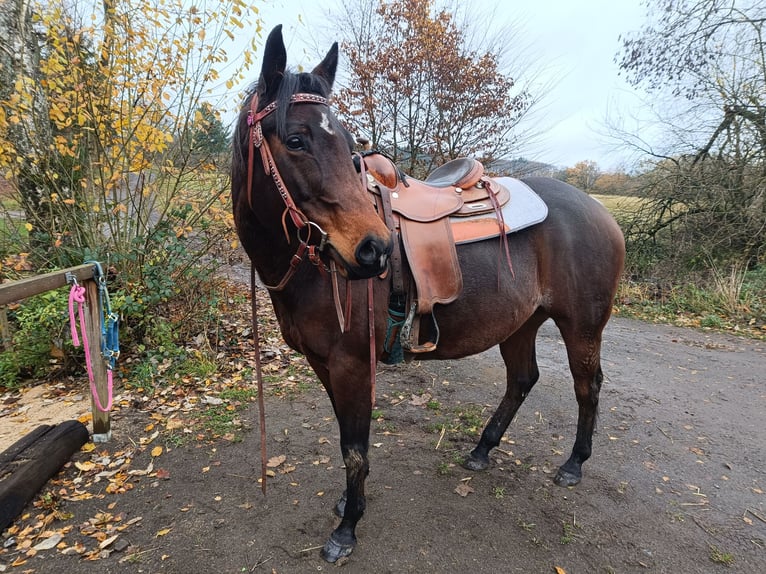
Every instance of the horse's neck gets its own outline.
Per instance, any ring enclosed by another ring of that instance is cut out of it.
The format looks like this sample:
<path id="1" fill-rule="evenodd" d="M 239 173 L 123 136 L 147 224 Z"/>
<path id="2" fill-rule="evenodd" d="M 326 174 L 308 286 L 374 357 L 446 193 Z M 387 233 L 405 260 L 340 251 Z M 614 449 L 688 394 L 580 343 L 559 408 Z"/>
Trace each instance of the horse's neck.
<path id="1" fill-rule="evenodd" d="M 254 219 L 250 213 L 245 217 L 241 218 L 238 224 L 242 245 L 262 282 L 266 284 L 275 284 L 280 281 L 282 276 L 289 267 L 291 260 L 297 249 L 297 240 L 293 237 L 289 244 L 287 240 L 278 217 L 276 221 L 277 225 L 271 224 L 263 225 Z"/>

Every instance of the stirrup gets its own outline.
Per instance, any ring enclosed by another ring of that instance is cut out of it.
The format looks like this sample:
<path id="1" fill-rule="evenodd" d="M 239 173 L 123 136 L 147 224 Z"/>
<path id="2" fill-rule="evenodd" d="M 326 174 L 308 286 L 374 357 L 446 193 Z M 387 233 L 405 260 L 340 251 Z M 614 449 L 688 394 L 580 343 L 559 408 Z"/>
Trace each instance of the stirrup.
<path id="1" fill-rule="evenodd" d="M 422 353 L 434 351 L 437 347 L 439 336 L 439 329 L 433 313 L 421 315 L 416 315 L 417 301 L 412 301 L 409 313 L 404 323 L 401 328 L 400 339 L 402 347 L 406 352 L 415 353 Z M 429 331 L 432 333 L 432 339 L 421 344 L 417 343 L 419 339 L 420 321 L 427 317 L 430 317 L 431 323 Z"/>

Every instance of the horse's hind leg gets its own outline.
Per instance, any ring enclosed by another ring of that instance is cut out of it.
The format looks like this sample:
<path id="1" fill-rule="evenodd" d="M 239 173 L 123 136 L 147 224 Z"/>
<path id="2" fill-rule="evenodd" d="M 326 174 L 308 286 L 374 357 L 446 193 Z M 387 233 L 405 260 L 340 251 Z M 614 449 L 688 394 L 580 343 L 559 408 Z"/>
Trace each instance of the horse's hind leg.
<path id="1" fill-rule="evenodd" d="M 513 417 L 539 378 L 539 372 L 536 359 L 535 341 L 538 329 L 547 317 L 535 315 L 508 339 L 500 344 L 500 350 L 506 366 L 507 374 L 506 392 L 501 402 L 483 431 L 479 442 L 463 463 L 464 467 L 470 470 L 485 470 L 489 464 L 489 453 L 491 449 L 498 446 Z"/>
<path id="2" fill-rule="evenodd" d="M 582 464 L 590 457 L 592 449 L 592 438 L 598 411 L 599 395 L 603 379 L 603 375 L 600 362 L 601 334 L 603 326 L 594 332 L 586 333 L 570 325 L 563 324 L 559 325 L 566 346 L 570 369 L 573 376 L 575 393 L 578 404 L 578 417 L 576 438 L 570 457 L 559 469 L 554 479 L 555 483 L 562 486 L 571 486 L 579 483 L 582 477 Z"/>

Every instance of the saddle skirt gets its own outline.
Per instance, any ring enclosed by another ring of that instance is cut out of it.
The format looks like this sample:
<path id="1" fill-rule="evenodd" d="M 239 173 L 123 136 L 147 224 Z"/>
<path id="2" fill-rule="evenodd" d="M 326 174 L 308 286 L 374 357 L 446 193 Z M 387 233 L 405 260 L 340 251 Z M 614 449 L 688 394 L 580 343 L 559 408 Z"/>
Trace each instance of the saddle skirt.
<path id="1" fill-rule="evenodd" d="M 508 177 L 501 177 L 493 179 L 509 191 L 510 198 L 501 208 L 502 218 L 507 234 L 518 231 L 541 222 L 547 217 L 548 210 L 547 206 L 543 201 L 529 186 L 519 179 Z M 500 234 L 495 213 L 484 213 L 461 217 L 450 216 L 450 222 L 454 240 L 456 244 L 470 243 L 496 237 Z"/>

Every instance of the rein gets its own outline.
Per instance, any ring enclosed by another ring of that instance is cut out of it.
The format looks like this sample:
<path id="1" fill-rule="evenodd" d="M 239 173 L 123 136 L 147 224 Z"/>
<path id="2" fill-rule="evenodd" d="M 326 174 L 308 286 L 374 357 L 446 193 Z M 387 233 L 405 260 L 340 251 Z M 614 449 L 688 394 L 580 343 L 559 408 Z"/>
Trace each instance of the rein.
<path id="1" fill-rule="evenodd" d="M 259 149 L 264 172 L 271 177 L 286 207 L 282 215 L 282 226 L 287 242 L 291 243 L 286 221 L 288 215 L 297 229 L 298 246 L 282 279 L 275 285 L 264 285 L 270 292 L 283 290 L 306 257 L 322 271 L 326 270 L 318 255 L 326 247 L 328 234 L 317 224 L 309 220 L 295 203 L 286 186 L 273 157 L 268 141 L 263 135 L 261 121 L 277 109 L 278 105 L 275 100 L 258 112 L 258 96 L 256 92 L 251 99 L 247 120 L 249 137 L 247 184 L 247 198 L 250 209 L 254 212 L 252 193 L 255 149 Z M 251 263 L 250 289 L 251 299 L 252 330 L 255 353 L 256 381 L 257 385 L 261 446 L 261 490 L 265 496 L 266 490 L 267 466 L 265 410 L 263 394 L 263 379 L 260 356 L 260 344 L 257 318 L 256 281 L 255 265 Z M 331 260 L 329 269 L 332 281 L 333 297 L 341 333 L 350 330 L 351 310 L 351 286 L 347 279 L 345 308 L 341 303 L 335 261 Z M 370 352 L 371 400 L 374 407 L 376 371 L 373 278 L 368 280 L 367 294 Z M 328 105 L 328 99 L 315 94 L 299 93 L 291 95 L 290 104 L 304 103 Z M 310 244 L 313 229 L 319 233 L 319 244 Z M 366 187 L 365 176 L 362 170 L 363 187 Z"/>

